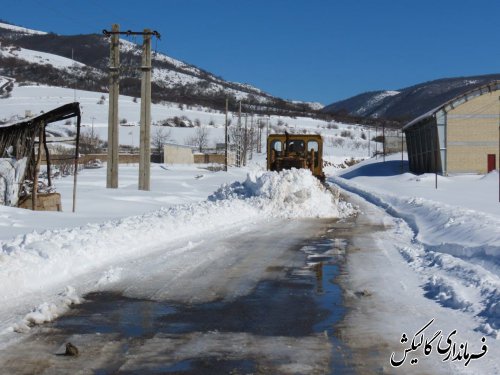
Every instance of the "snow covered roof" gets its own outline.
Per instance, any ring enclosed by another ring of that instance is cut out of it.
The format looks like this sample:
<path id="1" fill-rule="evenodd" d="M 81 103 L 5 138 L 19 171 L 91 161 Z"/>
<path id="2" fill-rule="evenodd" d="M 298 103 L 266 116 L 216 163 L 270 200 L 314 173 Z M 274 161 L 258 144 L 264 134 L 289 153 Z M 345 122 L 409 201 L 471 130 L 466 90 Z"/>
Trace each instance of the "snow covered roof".
<path id="1" fill-rule="evenodd" d="M 485 85 L 480 86 L 461 94 L 416 118 L 411 121 L 404 126 L 402 130 L 406 130 L 422 121 L 434 116 L 438 112 L 443 109 L 451 109 L 460 104 L 474 97 L 479 96 L 487 92 L 495 91 L 500 89 L 500 81 L 493 81 Z"/>
<path id="2" fill-rule="evenodd" d="M 78 102 L 74 102 L 61 106 L 50 111 L 28 119 L 11 123 L 0 125 L 0 132 L 17 128 L 25 127 L 33 125 L 36 123 L 43 123 L 48 124 L 56 121 L 60 121 L 75 116 L 80 115 L 80 105 Z"/>

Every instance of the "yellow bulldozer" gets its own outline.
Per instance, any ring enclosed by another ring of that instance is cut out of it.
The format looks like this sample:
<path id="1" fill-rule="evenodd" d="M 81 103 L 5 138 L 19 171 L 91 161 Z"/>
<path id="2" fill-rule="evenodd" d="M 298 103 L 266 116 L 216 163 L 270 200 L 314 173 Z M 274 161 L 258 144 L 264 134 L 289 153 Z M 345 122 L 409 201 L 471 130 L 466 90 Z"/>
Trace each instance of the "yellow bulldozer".
<path id="1" fill-rule="evenodd" d="M 305 168 L 310 169 L 313 175 L 323 182 L 325 178 L 323 171 L 323 162 L 322 158 L 323 146 L 323 141 L 321 135 L 311 134 L 292 134 L 287 133 L 283 134 L 269 134 L 267 141 L 267 169 L 271 171 L 280 171 L 285 169 L 298 168 L 296 169 Z"/>

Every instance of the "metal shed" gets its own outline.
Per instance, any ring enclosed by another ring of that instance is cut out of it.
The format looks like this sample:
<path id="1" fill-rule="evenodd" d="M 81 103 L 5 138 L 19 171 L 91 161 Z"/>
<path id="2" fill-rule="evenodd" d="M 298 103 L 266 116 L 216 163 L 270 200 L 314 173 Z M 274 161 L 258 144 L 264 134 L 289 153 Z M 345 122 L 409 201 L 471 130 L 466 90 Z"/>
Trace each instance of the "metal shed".
<path id="1" fill-rule="evenodd" d="M 499 155 L 500 129 L 499 125 L 500 113 L 500 81 L 495 81 L 486 85 L 476 88 L 458 96 L 410 122 L 403 127 L 406 137 L 410 170 L 415 173 L 440 173 L 444 175 L 456 173 L 486 173 L 498 167 Z"/>

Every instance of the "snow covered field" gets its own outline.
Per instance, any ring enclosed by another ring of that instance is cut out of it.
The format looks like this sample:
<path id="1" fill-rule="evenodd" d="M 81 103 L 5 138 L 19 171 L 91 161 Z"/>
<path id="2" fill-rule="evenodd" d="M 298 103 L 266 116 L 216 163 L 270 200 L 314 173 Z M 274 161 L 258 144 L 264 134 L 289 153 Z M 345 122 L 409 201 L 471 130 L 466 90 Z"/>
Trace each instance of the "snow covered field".
<path id="1" fill-rule="evenodd" d="M 359 236 L 347 262 L 346 296 L 355 302 L 347 320 L 352 330 L 350 335 L 371 349 L 382 341 L 387 345 L 378 347 L 387 359 L 370 367 L 398 373 L 500 373 L 497 359 L 500 352 L 500 204 L 498 200 L 498 173 L 481 176 L 470 175 L 439 177 L 436 190 L 434 175 L 417 176 L 402 172 L 400 154 L 383 160 L 372 158 L 346 170 L 329 167 L 326 172 L 330 183 L 338 184 L 360 209 L 360 218 L 381 228 L 376 237 Z M 245 231 L 250 225 L 263 226 L 271 219 L 292 220 L 298 217 L 341 216 L 352 213 L 351 206 L 334 204 L 311 176 L 303 171 L 283 174 L 263 174 L 264 156 L 259 154 L 245 169 L 231 168 L 229 172 L 213 172 L 193 166 L 153 165 L 151 192 L 137 191 L 138 165 L 120 165 L 119 189 L 105 189 L 106 168 L 82 171 L 78 178 L 76 213 L 70 213 L 73 181 L 70 177 L 56 180 L 56 188 L 62 195 L 64 213 L 34 212 L 0 206 L 0 347 L 5 346 L 32 325 L 54 318 L 84 294 L 120 281 L 123 262 L 151 255 L 167 242 L 173 259 L 180 258 L 196 246 L 207 235 L 223 236 L 226 231 Z M 362 158 L 368 155 L 368 142 L 360 136 L 367 130 L 343 124 L 329 124 L 319 120 L 270 117 L 271 125 L 278 127 L 278 121 L 288 123 L 290 128 L 321 133 L 325 139 L 327 160 L 337 164 L 349 157 Z M 15 87 L 10 98 L 0 99 L 0 119 L 8 119 L 29 109 L 34 115 L 74 100 L 74 90 L 36 86 Z M 431 320 L 435 319 L 425 335 L 441 330 L 445 340 L 455 328 L 456 353 L 462 360 L 446 361 L 434 351 L 428 358 L 419 347 L 419 365 L 411 365 L 411 350 L 402 368 L 391 369 L 389 359 L 392 352 L 398 361 L 410 346 L 414 334 Z M 153 105 L 153 121 L 184 115 L 193 121 L 198 118 L 204 125 L 212 121 L 211 139 L 214 143 L 223 138 L 224 114 L 169 105 Z M 82 102 L 84 123 L 89 130 L 92 123 L 103 139 L 107 136 L 107 104 L 97 104 L 102 94 L 76 91 L 77 101 Z M 120 97 L 120 116 L 137 125 L 140 106 L 129 97 Z M 139 126 L 121 127 L 121 143 L 138 143 Z M 484 336 L 487 353 L 466 365 L 459 343 L 468 342 L 470 353 L 480 355 Z M 182 144 L 193 129 L 171 128 L 174 140 Z M 406 345 L 400 342 L 403 332 L 410 338 Z M 349 131 L 352 136 L 340 136 L 341 131 Z M 356 298 L 361 290 L 368 298 Z"/>
<path id="2" fill-rule="evenodd" d="M 107 140 L 108 105 L 107 94 L 62 88 L 42 86 L 20 86 L 16 84 L 9 98 L 0 99 L 0 121 L 7 122 L 15 121 L 23 117 L 28 110 L 33 116 L 48 111 L 64 104 L 76 101 L 81 103 L 83 132 L 89 133 L 92 131 L 105 141 Z M 325 158 L 336 164 L 342 163 L 345 159 L 356 158 L 364 158 L 375 151 L 375 142 L 371 141 L 369 146 L 368 139 L 375 137 L 375 132 L 360 127 L 338 123 L 330 123 L 320 120 L 308 118 L 295 118 L 279 116 L 262 117 L 254 116 L 253 121 L 255 125 L 260 118 L 269 127 L 271 132 L 287 129 L 291 132 L 301 132 L 320 133 L 325 139 Z M 192 107 L 182 106 L 174 103 L 152 104 L 151 112 L 152 128 L 151 133 L 153 137 L 159 122 L 176 117 L 189 119 L 192 123 L 198 120 L 202 126 L 208 126 L 210 141 L 209 147 L 213 147 L 224 140 L 225 113 L 197 106 Z M 125 121 L 128 126 L 120 126 L 119 133 L 120 144 L 138 147 L 139 139 L 140 100 L 134 102 L 134 98 L 121 95 L 119 101 L 119 119 Z M 170 143 L 183 144 L 195 133 L 195 128 L 168 128 L 171 132 Z M 229 112 L 229 119 L 234 126 L 238 122 L 237 113 Z M 59 129 L 75 130 L 73 125 L 56 124 Z M 250 115 L 247 120 L 248 127 L 252 122 Z"/>

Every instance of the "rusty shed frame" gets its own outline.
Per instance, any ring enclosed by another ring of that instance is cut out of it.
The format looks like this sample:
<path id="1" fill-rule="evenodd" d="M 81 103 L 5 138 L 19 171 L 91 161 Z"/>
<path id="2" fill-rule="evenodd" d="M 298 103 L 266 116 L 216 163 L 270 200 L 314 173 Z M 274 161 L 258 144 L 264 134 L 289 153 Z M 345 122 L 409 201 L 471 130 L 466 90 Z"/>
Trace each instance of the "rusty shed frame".
<path id="1" fill-rule="evenodd" d="M 4 157 L 7 149 L 12 146 L 15 159 L 27 158 L 27 167 L 21 180 L 28 179 L 34 181 L 32 195 L 33 202 L 32 207 L 34 211 L 36 206 L 37 188 L 38 170 L 40 162 L 42 143 L 45 151 L 47 165 L 48 183 L 50 187 L 52 184 L 50 173 L 51 166 L 49 149 L 47 145 L 46 132 L 46 127 L 51 123 L 77 117 L 74 163 L 73 210 L 75 213 L 76 199 L 76 192 L 81 122 L 81 115 L 80 104 L 77 102 L 73 102 L 54 109 L 35 117 L 15 123 L 0 126 L 0 157 Z M 35 158 L 35 145 L 37 142 L 38 137 L 38 158 Z"/>

